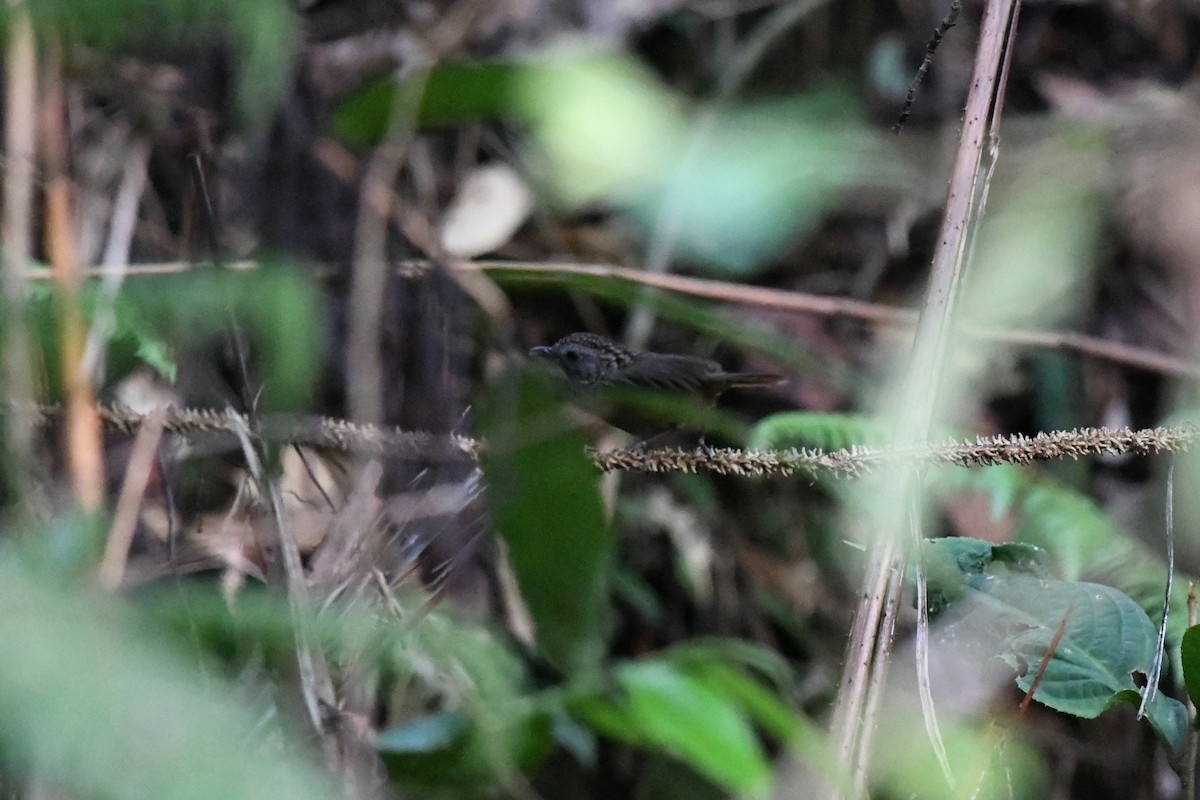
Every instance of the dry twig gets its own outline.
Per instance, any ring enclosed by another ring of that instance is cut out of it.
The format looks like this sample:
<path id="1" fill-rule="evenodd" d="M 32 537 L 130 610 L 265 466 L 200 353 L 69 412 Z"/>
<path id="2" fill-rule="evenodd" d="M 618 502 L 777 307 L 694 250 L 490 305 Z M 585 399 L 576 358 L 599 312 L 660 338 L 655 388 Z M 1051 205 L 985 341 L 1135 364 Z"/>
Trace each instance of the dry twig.
<path id="1" fill-rule="evenodd" d="M 1200 429 L 1191 424 L 1143 429 L 1080 428 L 1034 435 L 982 436 L 966 441 L 951 440 L 898 447 L 855 446 L 835 451 L 796 448 L 762 451 L 720 448 L 588 451 L 597 467 L 603 471 L 626 470 L 649 472 L 713 472 L 726 475 L 759 476 L 829 473 L 837 477 L 856 478 L 889 464 L 978 468 L 1006 463 L 1022 465 L 1049 460 L 1123 454 L 1145 455 L 1188 450 L 1200 434 Z M 477 459 L 486 445 L 481 441 L 464 435 L 405 431 L 392 427 L 358 424 L 330 417 L 298 417 L 291 415 L 259 415 L 251 435 L 247 416 L 233 410 L 171 409 L 164 413 L 163 430 L 187 436 L 250 436 L 275 443 L 300 444 L 370 455 L 457 460 L 465 458 Z M 100 407 L 100 418 L 110 428 L 132 434 L 148 421 L 149 415 L 122 409 Z M 51 424 L 61 418 L 62 410 L 56 407 L 16 408 L 41 426 Z"/>
<path id="2" fill-rule="evenodd" d="M 2 378 L 8 398 L 20 402 L 33 402 L 33 383 L 27 330 L 19 323 L 26 302 L 27 290 L 24 274 L 31 254 L 32 211 L 36 149 L 36 87 L 37 67 L 35 38 L 28 10 L 9 0 L 7 47 L 5 58 L 5 138 L 6 158 L 3 192 L 3 217 L 0 239 L 3 243 L 0 267 L 0 340 L 4 345 Z M 14 414 L 6 418 L 4 437 L 9 447 L 11 464 L 32 464 L 33 445 L 29 427 Z M 18 481 L 22 480 L 18 470 L 11 471 Z"/>
<path id="3" fill-rule="evenodd" d="M 150 414 L 139 430 L 132 449 L 124 480 L 103 556 L 98 571 L 98 579 L 102 588 L 111 591 L 119 587 L 123 577 L 131 543 L 135 532 L 139 510 L 155 461 L 162 434 L 166 409 L 158 409 Z"/>

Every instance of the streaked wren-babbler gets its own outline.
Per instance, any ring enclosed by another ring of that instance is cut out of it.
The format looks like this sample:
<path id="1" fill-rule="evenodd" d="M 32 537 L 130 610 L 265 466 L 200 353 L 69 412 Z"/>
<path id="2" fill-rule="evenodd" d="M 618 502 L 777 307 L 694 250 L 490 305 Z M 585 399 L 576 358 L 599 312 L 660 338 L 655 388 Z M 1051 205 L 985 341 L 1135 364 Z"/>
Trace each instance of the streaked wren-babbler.
<path id="1" fill-rule="evenodd" d="M 717 361 L 695 356 L 632 351 L 616 342 L 595 334 L 581 332 L 568 335 L 552 345 L 533 347 L 529 354 L 555 363 L 573 386 L 573 397 L 617 427 L 637 435 L 662 432 L 662 425 L 655 431 L 643 414 L 631 414 L 626 404 L 618 399 L 622 390 L 651 390 L 705 407 L 711 406 L 726 389 L 774 386 L 784 381 L 782 375 L 767 373 L 727 372 Z"/>

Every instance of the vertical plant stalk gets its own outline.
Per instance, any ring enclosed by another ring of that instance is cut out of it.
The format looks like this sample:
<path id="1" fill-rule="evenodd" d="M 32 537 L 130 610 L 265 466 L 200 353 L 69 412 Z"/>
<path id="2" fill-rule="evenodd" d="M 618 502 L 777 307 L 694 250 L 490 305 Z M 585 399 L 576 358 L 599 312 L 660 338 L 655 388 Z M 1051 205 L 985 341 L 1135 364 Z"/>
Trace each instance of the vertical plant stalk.
<path id="1" fill-rule="evenodd" d="M 902 391 L 896 437 L 898 446 L 928 438 L 942 381 L 949 330 L 965 266 L 969 234 L 978 214 L 979 182 L 985 143 L 999 118 L 998 97 L 1002 96 L 1001 79 L 1006 50 L 1015 21 L 1019 0 L 989 0 L 984 9 L 978 47 L 960 135 L 960 142 L 949 184 L 946 205 L 931 269 L 931 275 L 917 329 L 910 369 Z M 907 556 L 897 530 L 881 530 L 872 550 L 833 717 L 832 738 L 836 754 L 850 770 L 860 791 L 865 787 L 871 752 L 871 737 L 875 728 L 893 645 L 894 616 L 899 605 L 902 582 L 893 578 L 903 574 Z M 891 497 L 895 508 L 908 508 L 907 498 L 920 489 L 912 469 L 898 473 Z"/>
<path id="2" fill-rule="evenodd" d="M 61 366 L 61 384 L 65 398 L 64 443 L 71 482 L 80 507 L 89 513 L 99 510 L 104 502 L 104 467 L 100 421 L 90 380 L 84 369 L 87 326 L 80 304 L 81 277 L 78 267 L 71 209 L 70 184 L 67 175 L 67 152 L 66 109 L 61 74 L 61 50 L 52 39 L 47 58 L 47 80 L 40 114 L 42 163 L 45 171 L 45 243 L 56 291 L 58 340 Z"/>
<path id="3" fill-rule="evenodd" d="M 353 266 L 349 291 L 346 360 L 355 366 L 347 371 L 347 399 L 350 418 L 356 422 L 375 424 L 383 422 L 383 367 L 380 349 L 380 332 L 382 327 L 388 275 L 387 239 L 396 195 L 393 187 L 403 166 L 414 131 L 428 70 L 421 70 L 410 75 L 407 81 L 399 79 L 394 93 L 386 131 L 382 140 L 368 163 L 361 185 Z"/>
<path id="4" fill-rule="evenodd" d="M 84 362 L 84 372 L 100 381 L 101 368 L 108 343 L 116 328 L 116 302 L 126 275 L 142 196 L 146 185 L 150 150 L 148 142 L 136 141 L 129 149 L 113 208 L 108 237 L 102 257 L 101 272 L 101 292 L 86 343 Z"/>
<path id="5" fill-rule="evenodd" d="M 20 483 L 25 480 L 32 460 L 34 427 L 26 423 L 15 409 L 19 406 L 32 406 L 34 399 L 28 334 L 23 323 L 27 294 L 25 271 L 31 255 L 31 229 L 37 125 L 36 94 L 37 63 L 35 38 L 27 9 L 17 0 L 9 0 L 8 44 L 5 60 L 5 125 L 6 165 L 3 189 L 3 216 L 0 233 L 3 252 L 0 264 L 0 344 L 3 348 L 2 358 L 3 400 L 13 404 L 3 417 L 5 421 L 4 439 L 9 449 L 10 473 L 19 495 L 24 494 Z"/>
<path id="6" fill-rule="evenodd" d="M 252 436 L 246 417 L 230 412 L 228 418 L 239 441 L 248 470 L 262 497 L 268 498 L 275 523 L 285 576 L 285 582 L 296 638 L 297 662 L 302 698 L 311 723 L 320 738 L 328 766 L 334 774 L 341 774 L 341 760 L 335 737 L 326 726 L 326 709 L 338 708 L 329 665 L 319 646 L 319 641 L 314 627 L 315 611 L 297 542 L 287 524 L 278 480 L 266 474 L 259 454 L 252 441 Z"/>
<path id="7" fill-rule="evenodd" d="M 103 556 L 97 572 L 98 583 L 106 590 L 113 591 L 119 588 L 124 575 L 142 501 L 156 462 L 159 443 L 162 437 L 166 413 L 166 409 L 160 407 L 151 414 L 139 430 L 134 442 Z"/>
<path id="8" fill-rule="evenodd" d="M 1155 699 L 1161 677 L 1172 594 L 1175 564 L 1174 537 L 1174 480 L 1175 460 L 1172 456 L 1166 480 L 1165 519 L 1166 574 L 1164 605 L 1161 617 L 1154 659 L 1142 695 L 1136 718 L 1140 721 L 1145 716 L 1148 705 Z"/>

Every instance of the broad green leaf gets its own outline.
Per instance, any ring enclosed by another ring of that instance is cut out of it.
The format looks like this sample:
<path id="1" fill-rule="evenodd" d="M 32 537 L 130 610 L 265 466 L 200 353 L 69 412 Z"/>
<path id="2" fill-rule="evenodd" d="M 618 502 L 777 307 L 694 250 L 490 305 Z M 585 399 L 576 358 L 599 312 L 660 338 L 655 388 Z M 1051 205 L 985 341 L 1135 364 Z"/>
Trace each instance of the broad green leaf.
<path id="1" fill-rule="evenodd" d="M 609 627 L 608 591 L 615 541 L 604 517 L 599 491 L 597 471 L 585 454 L 586 437 L 571 423 L 565 407 L 538 375 L 511 373 L 494 382 L 485 403 L 484 429 L 489 445 L 482 461 L 497 529 L 506 544 L 518 585 L 535 623 L 538 645 L 555 666 L 567 672 L 595 668 L 603 658 Z"/>
<path id="2" fill-rule="evenodd" d="M 1071 580 L 1085 579 L 1114 586 L 1132 598 L 1155 620 L 1161 615 L 1166 577 L 1165 565 L 1161 557 L 1120 529 L 1097 503 L 1085 494 L 1011 465 L 1002 465 L 985 469 L 956 469 L 946 471 L 946 484 L 957 489 L 975 489 L 986 492 L 991 496 L 994 514 L 1012 509 L 1017 517 L 1017 540 L 1045 550 L 1059 577 Z M 1184 595 L 1178 591 L 1172 598 L 1168 629 L 1169 642 L 1178 642 L 1186 626 L 1187 613 Z M 1186 583 L 1189 576 L 1176 573 L 1176 586 Z"/>
<path id="3" fill-rule="evenodd" d="M 511 114 L 513 110 L 512 85 L 525 67 L 515 63 L 492 62 L 480 64 L 441 63 L 430 71 L 422 93 L 418 121 L 421 126 L 443 126 L 481 119 L 495 119 Z M 341 138 L 353 144 L 370 145 L 378 141 L 386 129 L 396 95 L 396 84 L 392 79 L 372 82 L 350 94 L 336 109 L 333 119 L 334 132 Z"/>
<path id="4" fill-rule="evenodd" d="M 1140 703 L 1139 685 L 1150 672 L 1157 644 L 1157 632 L 1146 613 L 1130 598 L 1112 587 L 1092 583 L 1049 580 L 1023 574 L 993 575 L 981 575 L 970 580 L 958 610 L 964 614 L 949 628 L 961 636 L 988 635 L 998 648 L 997 653 L 1018 672 L 1017 686 L 1028 691 L 1061 625 L 1064 632 L 1046 667 L 1033 699 L 1058 710 L 1091 719 L 1118 702 Z M 1146 711 L 1152 727 L 1174 752 L 1179 753 L 1184 744 L 1186 713 L 1181 703 L 1159 692 Z"/>
<path id="5" fill-rule="evenodd" d="M 735 703 L 682 670 L 663 662 L 638 662 L 624 665 L 617 672 L 617 681 L 624 690 L 629 717 L 645 739 L 680 757 L 699 772 L 728 790 L 754 796 L 767 796 L 771 779 L 769 766 L 746 717 Z"/>

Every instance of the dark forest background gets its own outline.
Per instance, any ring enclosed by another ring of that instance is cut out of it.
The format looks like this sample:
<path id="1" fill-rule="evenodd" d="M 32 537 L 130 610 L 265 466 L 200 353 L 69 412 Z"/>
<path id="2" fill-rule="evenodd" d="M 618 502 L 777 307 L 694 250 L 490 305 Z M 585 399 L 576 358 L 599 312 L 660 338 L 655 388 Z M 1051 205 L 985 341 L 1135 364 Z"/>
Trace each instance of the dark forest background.
<path id="1" fill-rule="evenodd" d="M 0 796 L 16 798 L 355 797 L 678 798 L 735 797 L 1176 798 L 1196 793 L 1188 688 L 1200 693 L 1200 640 L 1188 638 L 1188 576 L 1200 574 L 1193 431 L 1200 305 L 1200 9 L 1184 0 L 1043 0 L 1022 5 L 976 187 L 980 195 L 943 372 L 928 394 L 934 441 L 1070 431 L 1072 445 L 1027 463 L 1003 454 L 955 467 L 926 452 L 920 503 L 896 502 L 885 475 L 812 469 L 752 475 L 744 451 L 807 453 L 896 443 L 908 358 L 941 228 L 985 7 L 884 0 L 9 0 L 4 9 L 0 490 Z M 527 353 L 574 331 L 593 331 L 640 350 L 715 358 L 727 369 L 785 375 L 781 386 L 725 393 L 683 471 L 572 403 L 559 378 Z M 916 566 L 905 571 L 887 691 L 861 722 L 871 746 L 853 762 L 827 738 L 872 548 L 917 509 L 931 629 L 917 636 Z M 1164 446 L 1116 444 L 1091 430 L 1162 427 Z M 1159 693 L 1140 722 L 1137 708 L 1156 651 L 1164 656 Z M 923 640 L 940 736 L 921 706 Z M 616 449 L 626 468 L 599 469 L 593 454 Z M 1171 617 L 1161 620 L 1169 568 Z"/>

